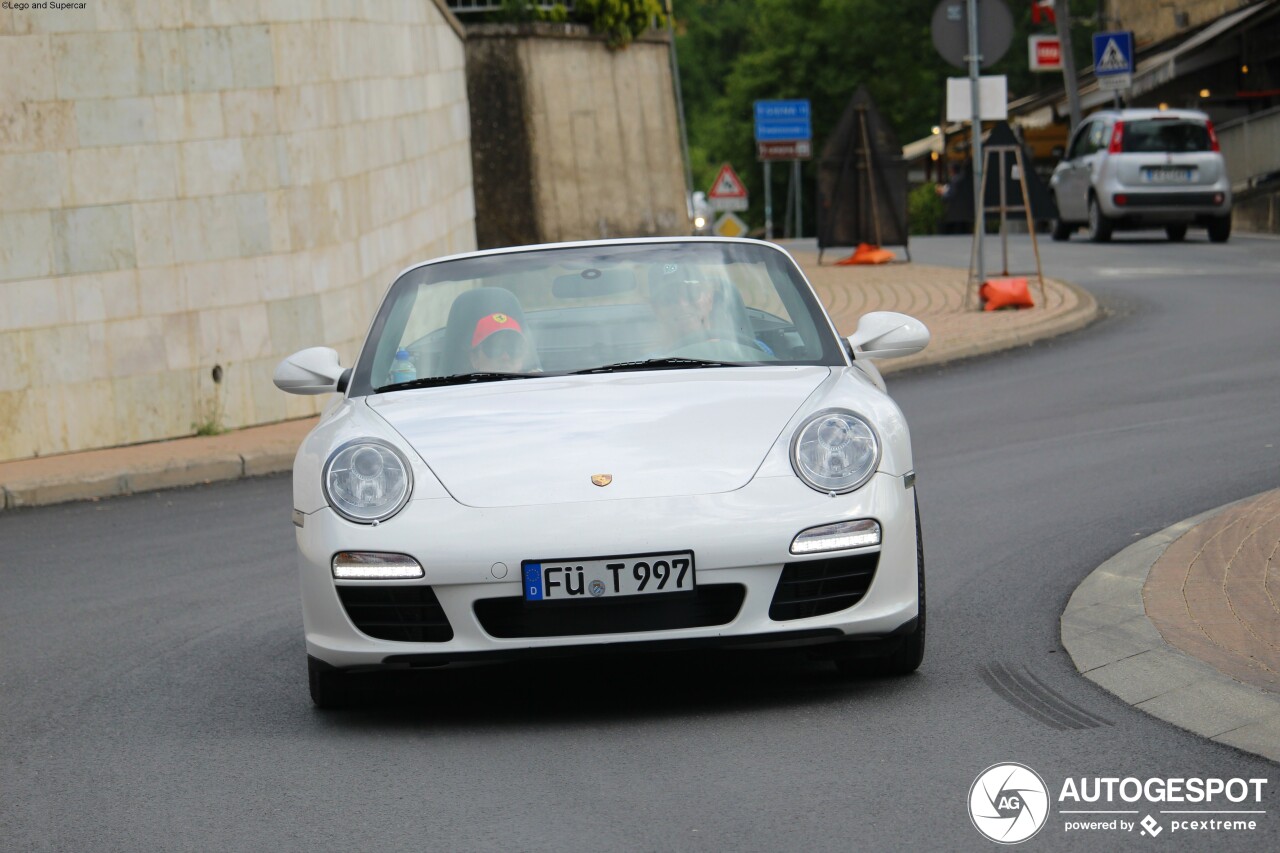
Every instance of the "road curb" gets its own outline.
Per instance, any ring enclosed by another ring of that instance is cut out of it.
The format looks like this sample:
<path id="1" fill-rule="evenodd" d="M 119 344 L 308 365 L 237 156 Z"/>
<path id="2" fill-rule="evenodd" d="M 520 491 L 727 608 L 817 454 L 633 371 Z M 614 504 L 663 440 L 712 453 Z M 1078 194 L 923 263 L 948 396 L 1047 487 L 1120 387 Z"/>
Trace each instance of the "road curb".
<path id="1" fill-rule="evenodd" d="M 273 450 L 243 453 L 217 453 L 198 460 L 161 460 L 146 466 L 115 469 L 88 475 L 57 477 L 36 477 L 11 481 L 0 487 L 0 509 L 41 506 L 76 501 L 92 500 L 171 488 L 195 486 L 217 482 L 290 471 L 293 464 L 295 450 Z"/>
<path id="2" fill-rule="evenodd" d="M 1177 523 L 1129 546 L 1094 570 L 1076 589 L 1060 619 L 1061 640 L 1079 672 L 1099 686 L 1138 709 L 1208 739 L 1280 762 L 1280 696 L 1240 682 L 1166 642 L 1146 614 L 1142 591 L 1151 568 L 1170 545 L 1193 528 L 1244 501 L 1236 501 Z"/>

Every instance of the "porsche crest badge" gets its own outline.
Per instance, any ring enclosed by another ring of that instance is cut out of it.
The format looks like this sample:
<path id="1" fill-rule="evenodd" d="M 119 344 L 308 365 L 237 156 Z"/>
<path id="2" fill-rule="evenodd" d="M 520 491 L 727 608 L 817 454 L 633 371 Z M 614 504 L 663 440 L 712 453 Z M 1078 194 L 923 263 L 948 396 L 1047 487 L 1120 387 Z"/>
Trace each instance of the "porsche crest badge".
<path id="1" fill-rule="evenodd" d="M 604 487 L 609 485 L 613 479 L 611 474 L 592 474 L 591 479 L 593 484 L 599 487 Z"/>

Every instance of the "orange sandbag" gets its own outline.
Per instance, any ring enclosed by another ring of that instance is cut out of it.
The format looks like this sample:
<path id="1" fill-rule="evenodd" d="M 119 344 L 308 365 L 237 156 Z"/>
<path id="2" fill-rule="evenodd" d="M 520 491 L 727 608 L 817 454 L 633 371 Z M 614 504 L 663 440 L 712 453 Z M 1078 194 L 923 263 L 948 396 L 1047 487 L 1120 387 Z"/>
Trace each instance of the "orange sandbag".
<path id="1" fill-rule="evenodd" d="M 992 311 L 1004 308 L 1016 308 L 1033 307 L 1034 303 L 1030 294 L 1027 278 L 1001 278 L 986 281 L 979 289 L 979 295 L 985 302 L 985 311 Z"/>
<path id="2" fill-rule="evenodd" d="M 892 261 L 895 257 L 894 252 L 866 243 L 860 243 L 852 255 L 835 263 L 839 265 L 883 264 Z"/>

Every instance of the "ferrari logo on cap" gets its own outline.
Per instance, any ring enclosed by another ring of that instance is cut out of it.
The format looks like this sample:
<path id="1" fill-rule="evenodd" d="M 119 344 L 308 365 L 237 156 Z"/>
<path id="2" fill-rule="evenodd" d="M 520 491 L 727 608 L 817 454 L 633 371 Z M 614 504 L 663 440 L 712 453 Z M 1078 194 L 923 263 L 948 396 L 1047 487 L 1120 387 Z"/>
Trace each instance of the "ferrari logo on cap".
<path id="1" fill-rule="evenodd" d="M 508 321 L 508 317 L 505 314 L 497 313 L 492 315 L 493 321 L 498 324 L 504 324 Z"/>
<path id="2" fill-rule="evenodd" d="M 593 484 L 599 487 L 604 487 L 609 485 L 612 481 L 612 474 L 592 474 L 591 479 Z"/>

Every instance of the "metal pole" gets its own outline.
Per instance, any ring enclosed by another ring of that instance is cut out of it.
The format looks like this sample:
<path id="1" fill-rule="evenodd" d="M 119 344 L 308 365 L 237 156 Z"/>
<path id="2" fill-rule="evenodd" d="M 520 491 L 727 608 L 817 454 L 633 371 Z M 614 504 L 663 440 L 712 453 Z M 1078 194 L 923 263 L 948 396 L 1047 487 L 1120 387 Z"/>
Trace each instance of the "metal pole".
<path id="1" fill-rule="evenodd" d="M 1002 146 L 998 146 L 998 156 L 1000 204 L 1000 224 L 1002 251 L 1002 275 L 1009 276 L 1008 261 L 1007 203 L 1006 170 L 1006 152 Z"/>
<path id="2" fill-rule="evenodd" d="M 670 58 L 679 129 L 681 138 L 683 163 L 686 187 L 686 194 L 687 206 L 691 206 L 691 201 L 693 189 L 693 182 L 682 96 L 672 9 L 670 0 L 664 3 L 668 27 L 670 42 Z"/>
<path id="3" fill-rule="evenodd" d="M 1069 140 L 1081 121 L 1081 109 L 1077 81 L 1077 75 L 1072 47 L 1068 2 L 1054 3 L 1054 13 L 1056 29 L 1060 44 L 1064 85 L 1068 103 L 1070 123 L 1068 134 Z"/>
<path id="4" fill-rule="evenodd" d="M 977 12 L 977 0 L 967 0 L 967 19 L 972 112 L 971 117 L 974 198 L 976 262 L 977 283 L 980 287 L 985 278 L 982 238 L 985 232 L 985 217 L 983 193 L 983 163 L 981 132 L 979 81 L 981 58 L 979 47 Z"/>
<path id="5" fill-rule="evenodd" d="M 1037 267 L 1037 274 L 1039 282 L 1042 308 L 1047 308 L 1047 303 L 1041 261 L 1032 210 L 1029 199 L 1026 175 L 1027 164 L 1023 163 L 1021 143 L 1014 151 L 1016 161 L 1018 165 L 1023 206 L 1026 213 L 1027 225 L 1030 234 Z"/>
<path id="6" fill-rule="evenodd" d="M 764 179 L 765 209 L 765 240 L 773 240 L 772 197 L 770 167 L 771 164 L 769 160 L 765 160 L 763 165 Z"/>
<path id="7" fill-rule="evenodd" d="M 801 161 L 796 159 L 793 163 L 793 168 L 796 198 L 795 209 L 795 237 L 798 239 L 803 236 L 802 217 L 802 190 L 801 186 L 802 176 Z"/>

